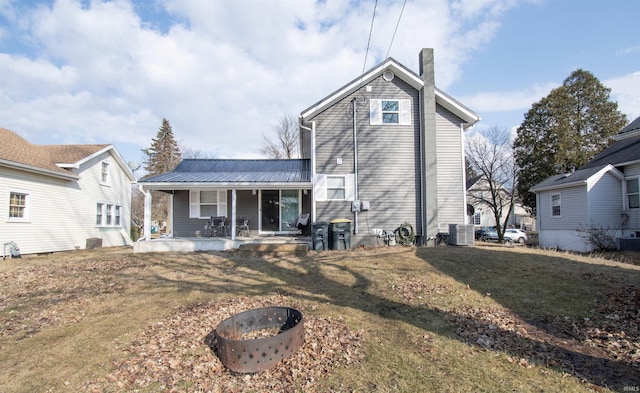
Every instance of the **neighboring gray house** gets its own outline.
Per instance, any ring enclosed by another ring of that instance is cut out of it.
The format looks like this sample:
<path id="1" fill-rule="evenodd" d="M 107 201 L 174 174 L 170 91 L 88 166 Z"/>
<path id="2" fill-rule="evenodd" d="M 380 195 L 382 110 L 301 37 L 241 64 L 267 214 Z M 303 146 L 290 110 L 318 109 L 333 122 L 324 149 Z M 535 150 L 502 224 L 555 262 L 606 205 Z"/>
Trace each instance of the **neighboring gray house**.
<path id="1" fill-rule="evenodd" d="M 0 194 L 4 200 L 0 207 L 0 242 L 2 246 L 13 240 L 24 254 L 83 249 L 88 246 L 117 246 L 130 245 L 131 185 L 135 177 L 113 145 L 105 144 L 79 145 L 36 145 L 30 143 L 13 131 L 0 128 Z"/>
<path id="2" fill-rule="evenodd" d="M 299 160 L 185 160 L 173 172 L 139 180 L 145 191 L 160 190 L 173 194 L 173 237 L 200 236 L 211 211 L 206 203 L 214 205 L 216 214 L 230 216 L 232 226 L 238 226 L 235 217 L 241 215 L 248 216 L 252 233 L 268 235 L 291 232 L 293 218 L 300 214 L 310 214 L 310 221 L 328 221 L 339 218 L 352 220 L 352 245 L 367 243 L 375 229 L 393 230 L 407 221 L 415 228 L 418 243 L 423 243 L 439 234 L 448 232 L 450 224 L 466 224 L 466 206 L 463 132 L 479 120 L 478 115 L 435 87 L 432 49 L 423 49 L 419 55 L 420 73 L 414 73 L 391 57 L 303 111 L 299 116 L 301 156 Z"/>
<path id="3" fill-rule="evenodd" d="M 619 249 L 640 249 L 640 195 L 639 191 L 640 169 L 640 118 L 637 118 L 618 133 L 615 138 L 615 142 L 585 165 L 574 172 L 551 177 L 534 186 L 531 190 L 536 193 L 537 218 L 540 246 L 582 252 L 591 252 L 599 246 L 588 238 L 589 228 L 604 234 L 611 238 Z"/>

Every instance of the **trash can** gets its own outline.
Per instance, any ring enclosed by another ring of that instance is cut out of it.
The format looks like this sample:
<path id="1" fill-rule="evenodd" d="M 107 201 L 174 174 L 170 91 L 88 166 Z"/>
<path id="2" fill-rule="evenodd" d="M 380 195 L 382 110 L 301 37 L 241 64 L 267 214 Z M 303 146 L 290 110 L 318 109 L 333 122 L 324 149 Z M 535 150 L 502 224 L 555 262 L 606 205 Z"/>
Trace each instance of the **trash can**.
<path id="1" fill-rule="evenodd" d="M 329 235 L 329 249 L 334 250 L 349 250 L 351 247 L 351 220 L 347 219 L 335 219 L 330 222 Z"/>
<path id="2" fill-rule="evenodd" d="M 328 250 L 329 246 L 328 229 L 330 223 L 319 221 L 321 222 L 315 222 L 311 224 L 311 233 L 313 248 L 313 250 L 317 250 L 324 251 Z"/>

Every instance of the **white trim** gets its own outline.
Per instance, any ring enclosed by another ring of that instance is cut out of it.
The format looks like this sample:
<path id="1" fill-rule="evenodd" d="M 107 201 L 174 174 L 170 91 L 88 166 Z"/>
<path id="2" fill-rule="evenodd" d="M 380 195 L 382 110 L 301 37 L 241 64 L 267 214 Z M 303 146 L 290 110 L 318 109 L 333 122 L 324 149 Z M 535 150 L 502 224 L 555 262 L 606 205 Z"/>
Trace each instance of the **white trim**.
<path id="1" fill-rule="evenodd" d="M 206 204 L 208 205 L 216 205 L 216 214 L 213 216 L 227 216 L 228 199 L 227 196 L 227 189 L 194 189 L 189 189 L 189 218 L 202 219 L 210 219 L 211 216 L 202 216 L 201 207 L 203 204 L 201 196 L 201 192 L 216 192 L 216 203 Z"/>
<path id="2" fill-rule="evenodd" d="M 19 189 L 9 188 L 6 201 L 7 210 L 6 217 L 6 222 L 11 223 L 26 223 L 31 222 L 32 202 L 32 192 L 24 189 Z M 24 217 L 10 217 L 10 212 L 11 194 L 18 194 L 25 195 Z"/>
<path id="3" fill-rule="evenodd" d="M 550 218 L 556 219 L 562 217 L 562 200 L 561 193 L 557 192 L 558 193 L 551 193 L 550 196 Z M 554 215 L 554 213 L 553 209 L 555 205 L 554 204 L 554 196 L 558 196 L 558 206 L 560 210 L 560 214 L 558 215 Z"/>

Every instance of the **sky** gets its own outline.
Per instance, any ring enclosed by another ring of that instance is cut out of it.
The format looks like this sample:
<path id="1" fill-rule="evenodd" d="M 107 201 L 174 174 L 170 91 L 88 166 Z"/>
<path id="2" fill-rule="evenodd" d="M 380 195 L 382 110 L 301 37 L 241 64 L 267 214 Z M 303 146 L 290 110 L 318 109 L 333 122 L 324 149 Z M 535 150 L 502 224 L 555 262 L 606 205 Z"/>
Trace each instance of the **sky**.
<path id="1" fill-rule="evenodd" d="M 165 117 L 170 122 L 176 140 L 184 148 L 208 158 L 263 158 L 257 152 L 265 136 L 271 136 L 279 118 L 298 114 L 390 56 L 418 73 L 418 55 L 422 48 L 434 48 L 436 86 L 480 115 L 474 131 L 496 127 L 515 131 L 532 105 L 558 87 L 576 68 L 589 71 L 612 91 L 610 98 L 631 121 L 640 115 L 640 0 L 407 0 L 285 0 L 145 0 L 84 1 L 78 0 L 0 0 L 0 127 L 10 129 L 34 144 L 113 144 L 126 161 L 141 163 Z"/>

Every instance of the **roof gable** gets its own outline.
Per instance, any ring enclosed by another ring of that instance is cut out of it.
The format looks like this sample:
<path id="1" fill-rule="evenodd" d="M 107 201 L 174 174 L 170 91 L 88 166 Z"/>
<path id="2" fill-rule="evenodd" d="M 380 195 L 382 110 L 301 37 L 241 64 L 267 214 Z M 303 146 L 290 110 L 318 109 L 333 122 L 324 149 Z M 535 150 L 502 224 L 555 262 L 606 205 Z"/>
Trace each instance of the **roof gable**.
<path id="1" fill-rule="evenodd" d="M 417 74 L 390 57 L 384 61 L 377 65 L 308 108 L 302 111 L 300 116 L 307 119 L 311 118 L 328 108 L 367 84 L 387 71 L 393 72 L 394 76 L 398 77 L 418 91 L 425 85 L 422 77 Z M 436 87 L 435 89 L 436 103 L 450 111 L 462 119 L 470 126 L 480 120 L 480 117 L 474 112 Z"/>
<path id="2" fill-rule="evenodd" d="M 75 179 L 79 177 L 68 169 L 77 168 L 83 163 L 107 151 L 112 150 L 112 154 L 130 179 L 136 180 L 131 171 L 112 145 L 106 144 L 80 144 L 58 145 L 36 145 L 30 143 L 16 133 L 0 127 L 0 165 L 7 166 L 67 179 Z"/>
<path id="3" fill-rule="evenodd" d="M 622 180 L 625 176 L 612 165 L 602 165 L 600 166 L 577 170 L 571 173 L 552 176 L 535 185 L 530 191 L 535 192 L 539 192 L 582 185 L 587 185 L 590 181 L 601 178 L 605 173 L 609 172 L 618 179 Z"/>

